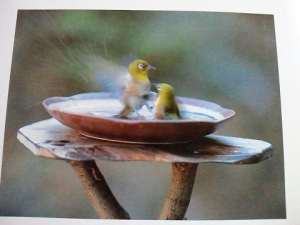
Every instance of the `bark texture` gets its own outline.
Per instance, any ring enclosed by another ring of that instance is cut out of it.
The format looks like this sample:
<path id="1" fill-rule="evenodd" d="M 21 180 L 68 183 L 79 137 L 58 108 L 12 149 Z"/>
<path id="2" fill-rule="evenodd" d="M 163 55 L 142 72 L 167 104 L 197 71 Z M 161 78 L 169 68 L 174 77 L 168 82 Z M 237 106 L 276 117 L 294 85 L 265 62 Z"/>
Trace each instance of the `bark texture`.
<path id="1" fill-rule="evenodd" d="M 197 170 L 198 164 L 190 163 L 172 163 L 172 176 L 171 180 L 170 189 L 164 205 L 159 218 L 161 220 L 183 220 L 189 204 L 192 192 L 196 174 Z"/>
<path id="2" fill-rule="evenodd" d="M 101 219 L 130 219 L 130 217 L 126 210 L 121 206 L 112 193 L 96 164 L 95 161 L 69 161 L 77 175 L 83 185 L 84 189 L 90 200 L 95 210 Z"/>

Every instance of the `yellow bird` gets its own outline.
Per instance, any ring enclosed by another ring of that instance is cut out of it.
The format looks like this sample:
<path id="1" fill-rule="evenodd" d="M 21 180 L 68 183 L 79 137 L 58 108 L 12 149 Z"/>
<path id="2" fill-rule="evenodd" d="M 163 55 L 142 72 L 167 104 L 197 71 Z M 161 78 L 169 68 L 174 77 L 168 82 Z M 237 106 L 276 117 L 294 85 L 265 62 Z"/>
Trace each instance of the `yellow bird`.
<path id="1" fill-rule="evenodd" d="M 127 66 L 120 65 L 105 59 L 100 56 L 96 56 L 92 55 L 84 58 L 84 62 L 89 70 L 89 79 L 91 83 L 95 88 L 102 87 L 105 91 L 109 92 L 114 96 L 119 98 L 121 102 L 124 106 L 123 110 L 119 113 L 117 117 L 126 118 L 134 111 L 137 115 L 139 109 L 146 105 L 148 109 L 152 109 L 154 106 L 154 102 L 156 98 L 156 93 L 150 91 L 151 85 L 148 77 L 148 73 L 149 69 L 156 69 L 147 62 L 140 59 L 136 59 Z"/>
<path id="2" fill-rule="evenodd" d="M 130 78 L 123 93 L 122 92 L 121 100 L 124 104 L 124 108 L 119 115 L 121 117 L 127 117 L 130 113 L 134 112 L 138 114 L 138 110 L 142 108 L 145 104 L 150 110 L 152 106 L 151 104 L 154 96 L 150 90 L 151 84 L 148 77 L 148 73 L 149 69 L 156 69 L 147 62 L 141 59 L 137 59 L 130 64 L 128 68 L 128 71 L 130 75 Z"/>
<path id="3" fill-rule="evenodd" d="M 155 85 L 158 91 L 158 97 L 155 103 L 155 110 L 154 114 L 156 119 L 179 119 L 181 118 L 176 99 L 175 98 L 174 88 L 171 86 L 165 83 L 161 83 Z"/>

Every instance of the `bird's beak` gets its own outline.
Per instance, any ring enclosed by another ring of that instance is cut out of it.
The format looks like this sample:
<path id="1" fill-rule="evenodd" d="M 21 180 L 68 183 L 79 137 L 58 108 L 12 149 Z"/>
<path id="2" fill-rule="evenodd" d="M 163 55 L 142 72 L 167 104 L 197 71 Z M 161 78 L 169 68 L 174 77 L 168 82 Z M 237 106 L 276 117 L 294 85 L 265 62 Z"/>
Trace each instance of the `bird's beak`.
<path id="1" fill-rule="evenodd" d="M 158 86 L 160 86 L 156 83 L 151 83 L 152 87 L 154 87 L 155 90 L 153 91 L 158 92 Z"/>
<path id="2" fill-rule="evenodd" d="M 153 66 L 149 65 L 145 68 L 150 69 L 157 69 Z"/>
<path id="3" fill-rule="evenodd" d="M 154 86 L 157 90 L 158 87 L 158 84 L 156 83 L 151 83 L 153 87 Z"/>

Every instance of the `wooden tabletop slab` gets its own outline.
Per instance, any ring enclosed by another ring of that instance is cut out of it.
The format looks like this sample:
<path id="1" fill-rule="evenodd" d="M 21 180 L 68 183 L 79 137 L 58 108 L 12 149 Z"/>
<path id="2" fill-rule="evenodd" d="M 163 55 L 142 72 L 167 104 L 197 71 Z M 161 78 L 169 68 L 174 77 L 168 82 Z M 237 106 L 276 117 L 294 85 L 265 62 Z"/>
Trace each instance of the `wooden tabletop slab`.
<path id="1" fill-rule="evenodd" d="M 183 144 L 155 145 L 130 144 L 111 142 L 88 138 L 82 135 L 76 131 L 63 125 L 53 118 L 46 120 L 37 122 L 19 129 L 17 137 L 19 141 L 23 144 L 36 155 L 49 158 L 68 160 L 76 160 L 80 161 L 93 160 L 131 161 L 149 161 L 172 162 L 207 163 L 251 164 L 257 163 L 272 156 L 272 144 L 258 140 L 240 138 L 216 135 L 209 135 L 194 142 Z"/>

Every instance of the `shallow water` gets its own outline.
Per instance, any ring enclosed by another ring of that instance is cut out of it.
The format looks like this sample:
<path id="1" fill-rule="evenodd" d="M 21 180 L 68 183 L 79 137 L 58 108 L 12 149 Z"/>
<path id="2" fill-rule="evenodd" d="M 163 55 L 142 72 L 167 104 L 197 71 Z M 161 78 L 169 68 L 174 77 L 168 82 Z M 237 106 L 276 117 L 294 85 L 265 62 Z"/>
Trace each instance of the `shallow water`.
<path id="1" fill-rule="evenodd" d="M 122 119 L 117 116 L 122 110 L 123 106 L 118 100 L 112 99 L 102 99 L 98 100 L 71 100 L 63 102 L 51 104 L 49 108 L 72 113 L 77 113 L 102 117 L 112 118 Z M 204 121 L 215 121 L 224 118 L 220 113 L 209 109 L 191 105 L 187 105 L 179 104 L 180 113 L 183 120 Z M 143 120 L 150 121 L 155 120 L 153 110 L 148 110 L 145 106 L 137 112 L 139 114 L 133 113 L 128 116 L 127 120 Z"/>
<path id="2" fill-rule="evenodd" d="M 186 120 L 205 121 L 216 121 L 217 119 L 209 115 L 184 111 L 180 111 L 180 114 L 182 118 L 182 120 Z M 144 110 L 145 109 L 141 109 L 138 113 L 139 114 L 133 113 L 128 116 L 127 120 L 148 120 L 146 121 L 156 120 L 154 116 L 154 112 L 152 111 L 148 111 L 148 109 Z M 96 116 L 110 118 L 123 119 L 118 116 L 121 110 L 115 111 L 103 110 L 101 110 L 90 112 L 85 113 L 89 115 L 94 115 Z"/>

